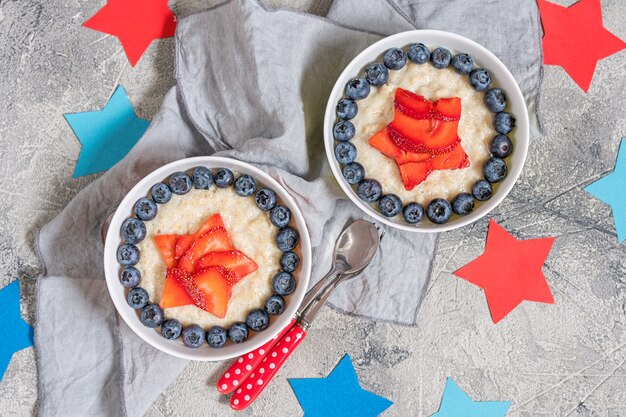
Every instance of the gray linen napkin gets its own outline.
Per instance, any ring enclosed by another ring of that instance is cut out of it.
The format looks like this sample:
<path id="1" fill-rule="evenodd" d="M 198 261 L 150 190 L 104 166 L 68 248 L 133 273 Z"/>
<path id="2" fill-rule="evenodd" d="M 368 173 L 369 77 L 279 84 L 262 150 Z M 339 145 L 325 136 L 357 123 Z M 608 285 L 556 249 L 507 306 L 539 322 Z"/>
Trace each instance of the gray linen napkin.
<path id="1" fill-rule="evenodd" d="M 40 416 L 141 416 L 187 363 L 170 357 L 141 342 L 116 315 L 105 287 L 102 264 L 101 223 L 137 181 L 160 165 L 185 157 L 218 153 L 253 163 L 270 174 L 291 192 L 305 215 L 314 248 L 312 285 L 327 271 L 333 241 L 349 220 L 364 217 L 342 194 L 325 162 L 321 129 L 326 99 L 338 74 L 357 53 L 384 35 L 414 28 L 413 17 L 450 13 L 449 6 L 439 11 L 421 1 L 401 2 L 402 9 L 387 0 L 369 0 L 366 7 L 358 0 L 336 0 L 326 18 L 285 11 L 268 11 L 253 0 L 233 0 L 180 20 L 176 36 L 176 86 L 169 93 L 147 132 L 126 158 L 86 188 L 52 221 L 40 231 L 38 246 L 45 274 L 38 282 L 36 347 L 39 360 Z M 422 236 L 388 230 L 379 255 L 362 278 L 346 284 L 330 300 L 336 308 L 350 313 L 413 325 L 429 276 L 438 238 L 434 235 Z M 511 13 L 511 6 L 491 10 L 498 18 L 499 28 L 509 28 L 506 39 L 520 40 L 524 54 L 536 53 L 516 75 L 528 81 L 525 91 L 532 107 L 539 80 L 540 56 L 537 52 L 536 4 L 528 0 L 516 4 L 525 13 Z M 463 13 L 446 22 L 446 29 L 462 33 L 468 21 Z M 493 34 L 491 28 L 484 28 L 473 38 L 485 44 Z M 509 49 L 508 55 L 522 55 L 518 49 Z M 420 14 L 422 5 L 429 15 Z M 489 4 L 487 0 L 472 3 Z"/>

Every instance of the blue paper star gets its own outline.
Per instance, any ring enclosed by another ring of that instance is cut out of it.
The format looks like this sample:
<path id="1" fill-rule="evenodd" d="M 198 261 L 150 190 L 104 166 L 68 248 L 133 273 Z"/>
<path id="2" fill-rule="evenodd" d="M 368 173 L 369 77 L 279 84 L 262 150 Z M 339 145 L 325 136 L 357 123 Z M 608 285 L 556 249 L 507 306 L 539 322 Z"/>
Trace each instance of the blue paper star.
<path id="1" fill-rule="evenodd" d="M 33 328 L 23 320 L 20 313 L 20 297 L 19 282 L 16 280 L 0 291 L 0 310 L 3 314 L 2 318 L 3 324 L 3 331 L 2 340 L 0 344 L 0 380 L 1 380 L 14 353 L 28 347 L 33 345 Z"/>
<path id="2" fill-rule="evenodd" d="M 511 404 L 510 402 L 497 401 L 483 402 L 475 402 L 450 378 L 448 378 L 441 403 L 439 411 L 430 417 L 504 417 L 508 410 Z"/>
<path id="3" fill-rule="evenodd" d="M 376 417 L 394 403 L 371 392 L 362 389 L 360 385 L 349 355 L 345 355 L 339 363 L 327 378 L 314 378 L 294 379 L 288 380 L 299 402 L 305 413 L 304 417 Z"/>
<path id="4" fill-rule="evenodd" d="M 591 184 L 585 188 L 586 191 L 611 206 L 613 214 L 618 241 L 621 242 L 626 239 L 626 193 L 623 191 L 626 190 L 626 145 L 624 145 L 626 138 L 622 138 L 619 149 L 614 171 Z"/>
<path id="5" fill-rule="evenodd" d="M 98 111 L 75 113 L 64 115 L 82 146 L 73 177 L 77 177 L 107 170 L 113 166 L 124 157 L 143 135 L 150 122 L 137 117 L 123 87 L 120 85 L 103 109 Z"/>

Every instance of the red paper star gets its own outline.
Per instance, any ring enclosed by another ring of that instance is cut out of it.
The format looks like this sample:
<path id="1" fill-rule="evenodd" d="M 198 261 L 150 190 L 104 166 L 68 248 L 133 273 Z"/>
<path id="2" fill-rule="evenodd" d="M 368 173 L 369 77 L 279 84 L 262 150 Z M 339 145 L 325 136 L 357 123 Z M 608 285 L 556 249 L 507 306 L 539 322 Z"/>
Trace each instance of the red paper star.
<path id="1" fill-rule="evenodd" d="M 542 0 L 538 1 L 544 32 L 543 44 L 544 64 L 561 66 L 585 92 L 588 92 L 597 62 L 602 59 L 626 48 L 626 43 L 603 27 L 601 5 L 599 0 L 582 0 L 569 7 L 564 7 Z"/>
<path id="2" fill-rule="evenodd" d="M 133 68 L 151 42 L 156 39 L 174 36 L 176 25 L 176 18 L 168 6 L 167 0 L 108 0 L 107 4 L 92 17 L 82 25 L 83 26 L 118 37 Z"/>
<path id="3" fill-rule="evenodd" d="M 543 265 L 550 251 L 555 238 L 549 238 L 525 240 L 518 240 L 497 224 L 494 220 L 490 220 L 485 252 L 480 256 L 455 272 L 454 274 L 480 287 L 484 290 L 494 323 L 498 322 L 516 307 L 524 300 L 554 304 L 554 300 L 542 270 Z"/>

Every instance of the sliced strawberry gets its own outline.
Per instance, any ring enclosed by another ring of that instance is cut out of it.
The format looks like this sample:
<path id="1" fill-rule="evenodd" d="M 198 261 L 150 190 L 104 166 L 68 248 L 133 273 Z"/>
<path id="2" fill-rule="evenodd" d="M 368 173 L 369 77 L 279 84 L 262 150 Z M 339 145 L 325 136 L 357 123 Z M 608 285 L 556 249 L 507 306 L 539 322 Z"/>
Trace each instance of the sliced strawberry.
<path id="1" fill-rule="evenodd" d="M 432 165 L 434 170 L 456 169 L 465 168 L 469 166 L 469 159 L 460 143 L 449 152 L 444 154 L 437 155 L 432 161 Z"/>
<path id="2" fill-rule="evenodd" d="M 178 239 L 175 246 L 175 256 L 177 260 L 184 255 L 191 246 L 195 240 L 193 235 L 181 235 Z"/>
<path id="3" fill-rule="evenodd" d="M 221 227 L 216 227 L 203 234 L 200 238 L 197 239 L 179 260 L 178 268 L 188 273 L 191 273 L 195 271 L 195 265 L 198 260 L 210 252 L 221 251 L 226 251 L 234 249 L 231 244 L 225 228 Z"/>
<path id="4" fill-rule="evenodd" d="M 201 270 L 192 277 L 196 286 L 203 295 L 205 302 L 205 306 L 203 309 L 220 318 L 224 318 L 227 312 L 229 302 L 231 294 L 231 286 L 230 281 L 235 279 L 229 271 L 220 266 L 214 266 Z"/>
<path id="5" fill-rule="evenodd" d="M 418 185 L 425 180 L 432 171 L 431 161 L 427 161 L 425 162 L 413 162 L 400 165 L 399 166 L 400 171 L 403 183 L 407 191 L 411 191 L 414 187 Z"/>
<path id="6" fill-rule="evenodd" d="M 161 296 L 160 306 L 164 309 L 186 305 L 194 304 L 194 300 L 190 297 L 185 288 L 175 277 L 172 269 L 168 269 L 166 280 Z"/>
<path id="7" fill-rule="evenodd" d="M 400 111 L 409 116 L 418 119 L 430 119 L 432 115 L 433 103 L 422 96 L 417 95 L 407 90 L 398 87 L 395 92 L 394 102 L 396 111 Z"/>
<path id="8" fill-rule="evenodd" d="M 415 138 L 415 142 L 420 142 L 425 137 L 430 134 L 437 125 L 438 120 L 426 119 L 417 119 L 397 110 L 394 114 L 394 118 L 390 124 L 390 126 L 399 133 L 409 138 Z"/>
<path id="9" fill-rule="evenodd" d="M 453 97 L 451 98 L 443 98 L 438 100 L 434 104 L 434 117 L 438 119 L 449 121 L 459 121 L 461 114 L 461 99 L 457 97 Z"/>
<path id="10" fill-rule="evenodd" d="M 395 159 L 399 157 L 404 152 L 398 148 L 391 138 L 389 134 L 387 127 L 385 127 L 369 139 L 369 144 L 380 152 L 387 157 Z"/>
<path id="11" fill-rule="evenodd" d="M 209 217 L 196 231 L 193 235 L 195 241 L 197 239 L 210 230 L 214 228 L 219 227 L 225 228 L 221 215 L 218 213 Z"/>
<path id="12" fill-rule="evenodd" d="M 441 143 L 442 147 L 429 147 L 426 143 L 416 142 L 398 133 L 390 124 L 388 128 L 390 135 L 394 143 L 400 148 L 406 152 L 413 153 L 428 153 L 434 155 L 448 152 L 458 144 L 459 140 L 457 135 L 453 141 L 447 140 Z M 447 122 L 439 122 L 443 124 Z M 454 121 L 449 123 L 455 123 Z"/>
<path id="13" fill-rule="evenodd" d="M 161 255 L 167 266 L 169 268 L 176 266 L 175 247 L 177 241 L 180 235 L 172 234 L 167 234 L 165 235 L 160 235 L 154 236 L 154 240 L 159 250 Z"/>
<path id="14" fill-rule="evenodd" d="M 201 258 L 196 264 L 196 270 L 200 270 L 214 266 L 221 266 L 232 272 L 235 281 L 231 283 L 233 285 L 247 275 L 257 270 L 258 266 L 254 261 L 238 250 L 230 250 L 232 251 L 212 252 Z"/>
<path id="15" fill-rule="evenodd" d="M 206 310 L 207 308 L 207 302 L 204 293 L 199 289 L 194 280 L 191 274 L 177 268 L 171 268 L 168 272 L 184 290 L 188 297 L 192 300 L 192 304 L 196 305 L 199 308 Z"/>

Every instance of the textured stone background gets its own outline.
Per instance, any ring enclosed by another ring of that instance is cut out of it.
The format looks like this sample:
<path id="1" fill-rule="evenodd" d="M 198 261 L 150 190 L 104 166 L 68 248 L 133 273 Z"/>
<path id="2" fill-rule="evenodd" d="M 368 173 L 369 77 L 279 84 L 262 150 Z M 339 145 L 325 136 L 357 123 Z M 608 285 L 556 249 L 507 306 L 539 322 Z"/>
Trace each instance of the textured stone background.
<path id="1" fill-rule="evenodd" d="M 309 337 L 269 389 L 244 416 L 296 416 L 302 413 L 285 378 L 325 376 L 345 352 L 352 356 L 363 386 L 396 402 L 384 416 L 428 416 L 436 411 L 447 375 L 452 377 L 476 400 L 513 400 L 510 417 L 571 416 L 626 417 L 626 246 L 617 244 L 610 209 L 580 189 L 612 169 L 620 138 L 626 135 L 626 50 L 599 63 L 589 94 L 584 94 L 560 68 L 546 67 L 541 106 L 546 136 L 532 143 L 526 167 L 515 189 L 491 217 L 521 238 L 558 236 L 544 270 L 557 302 L 553 305 L 525 303 L 497 325 L 492 324 L 482 291 L 450 274 L 482 252 L 488 219 L 445 235 L 441 243 L 435 272 L 419 318 L 419 326 L 411 328 L 348 317 L 326 308 Z M 71 179 L 80 146 L 61 114 L 101 108 L 119 81 L 124 85 L 141 118 L 151 118 L 158 109 L 164 95 L 173 82 L 173 40 L 154 42 L 135 69 L 130 67 L 117 39 L 80 27 L 104 2 L 48 0 L 44 2 L 0 0 L 0 190 L 0 287 L 20 277 L 24 318 L 32 324 L 34 283 L 40 269 L 32 244 L 36 231 L 59 212 L 74 195 L 97 176 Z M 150 409 L 149 417 L 178 416 L 229 416 L 228 405 L 211 386 L 227 364 L 192 363 Z M 0 417 L 29 416 L 37 413 L 37 383 L 34 351 L 28 348 L 16 354 L 0 384 Z M 602 0 L 606 28 L 626 40 L 626 13 L 623 0 Z M 269 5 L 323 14 L 330 0 L 268 0 Z M 170 5 L 181 16 L 208 4 L 200 0 L 174 0 Z M 560 0 L 559 4 L 570 5 L 572 0 Z"/>

